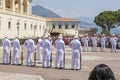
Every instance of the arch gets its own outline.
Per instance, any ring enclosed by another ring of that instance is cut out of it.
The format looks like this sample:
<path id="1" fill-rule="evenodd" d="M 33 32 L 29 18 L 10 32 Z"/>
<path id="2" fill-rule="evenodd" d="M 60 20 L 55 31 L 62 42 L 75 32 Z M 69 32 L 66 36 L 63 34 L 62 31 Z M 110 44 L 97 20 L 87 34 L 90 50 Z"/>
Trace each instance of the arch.
<path id="1" fill-rule="evenodd" d="M 11 9 L 12 8 L 11 4 L 12 6 L 12 1 L 10 0 L 5 0 L 6 2 L 5 3 L 5 7 Z"/>
<path id="2" fill-rule="evenodd" d="M 20 11 L 20 0 L 15 0 L 15 11 Z"/>
<path id="3" fill-rule="evenodd" d="M 27 13 L 28 10 L 27 9 L 28 3 L 27 5 L 27 0 L 23 0 L 23 12 L 26 13 Z"/>

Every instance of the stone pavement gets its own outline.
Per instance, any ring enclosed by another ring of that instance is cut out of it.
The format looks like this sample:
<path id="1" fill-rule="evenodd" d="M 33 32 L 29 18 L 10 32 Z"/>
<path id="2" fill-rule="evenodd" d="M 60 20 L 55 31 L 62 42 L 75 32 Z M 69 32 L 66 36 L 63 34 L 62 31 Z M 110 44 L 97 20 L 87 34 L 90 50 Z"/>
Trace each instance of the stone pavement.
<path id="1" fill-rule="evenodd" d="M 55 52 L 56 50 L 54 49 L 52 50 L 53 58 L 52 68 L 41 68 L 41 64 L 37 64 L 36 67 L 31 67 L 25 66 L 25 57 L 24 58 L 24 65 L 19 66 L 11 65 L 1 65 L 0 63 L 0 80 L 15 80 L 13 79 L 18 80 L 43 80 L 41 79 L 48 80 L 88 80 L 89 72 L 97 65 L 102 63 L 106 64 L 111 67 L 113 71 L 115 74 L 116 80 L 120 80 L 120 50 L 117 50 L 117 53 L 111 53 L 110 51 L 110 47 L 109 49 L 108 47 L 106 52 L 100 52 L 100 48 L 98 46 L 98 52 L 91 52 L 91 46 L 89 49 L 90 52 L 82 52 L 82 70 L 77 71 L 75 70 L 70 70 L 71 66 L 71 52 L 72 52 L 70 48 L 67 45 L 66 48 L 66 57 L 65 62 L 66 60 L 65 69 L 54 69 L 55 57 Z M 24 57 L 25 55 L 26 56 L 25 52 L 27 51 L 24 51 Z M 0 51 L 1 53 L 1 49 Z M 1 56 L 0 58 L 1 59 Z M 1 63 L 1 60 L 0 61 Z M 1 79 L 2 78 L 4 79 Z"/>

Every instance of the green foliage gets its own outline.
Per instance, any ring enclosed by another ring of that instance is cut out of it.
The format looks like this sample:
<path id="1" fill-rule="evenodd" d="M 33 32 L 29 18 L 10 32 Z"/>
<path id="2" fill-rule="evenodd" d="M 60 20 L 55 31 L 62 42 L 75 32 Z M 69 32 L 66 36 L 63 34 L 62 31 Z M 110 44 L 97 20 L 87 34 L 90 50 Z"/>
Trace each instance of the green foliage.
<path id="1" fill-rule="evenodd" d="M 120 24 L 120 10 L 116 11 L 105 11 L 100 13 L 99 15 L 95 17 L 94 21 L 96 24 L 97 25 L 101 27 L 104 31 L 103 32 L 107 34 L 108 33 L 110 32 L 110 28 L 114 28 L 119 26 Z"/>
<path id="2" fill-rule="evenodd" d="M 102 30 L 102 34 L 111 35 L 109 34 L 110 32 L 110 31 L 105 29 Z"/>

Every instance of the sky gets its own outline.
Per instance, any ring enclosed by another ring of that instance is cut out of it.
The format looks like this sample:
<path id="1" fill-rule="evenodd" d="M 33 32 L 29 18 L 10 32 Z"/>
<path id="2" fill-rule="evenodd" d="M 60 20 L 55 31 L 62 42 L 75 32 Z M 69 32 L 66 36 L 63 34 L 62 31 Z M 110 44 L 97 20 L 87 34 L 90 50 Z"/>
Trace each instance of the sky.
<path id="1" fill-rule="evenodd" d="M 113 11 L 120 9 L 120 0 L 33 0 L 33 6 L 36 5 L 40 5 L 53 11 L 59 15 L 63 17 L 68 17 L 75 18 L 84 16 L 87 17 L 93 18 L 99 14 L 100 13 L 104 11 L 112 10 Z"/>

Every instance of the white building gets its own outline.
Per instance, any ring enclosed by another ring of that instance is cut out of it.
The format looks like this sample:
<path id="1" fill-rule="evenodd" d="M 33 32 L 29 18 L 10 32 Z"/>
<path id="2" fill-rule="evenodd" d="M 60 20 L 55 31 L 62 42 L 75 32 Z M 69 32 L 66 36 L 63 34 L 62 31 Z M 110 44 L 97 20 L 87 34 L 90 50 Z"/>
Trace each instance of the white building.
<path id="1" fill-rule="evenodd" d="M 65 36 L 72 36 L 76 34 L 78 35 L 78 30 L 80 27 L 80 21 L 72 18 L 47 18 L 47 21 L 46 21 L 48 32 L 55 33 L 59 33 L 64 35 Z"/>
<path id="2" fill-rule="evenodd" d="M 80 22 L 77 20 L 75 20 L 71 18 L 47 18 L 47 19 L 43 17 L 36 16 L 32 14 L 31 15 L 32 7 L 31 9 L 32 1 L 33 0 L 0 0 L 0 38 L 3 38 L 5 34 L 6 36 L 7 34 L 8 38 L 14 38 L 17 34 L 19 38 L 23 38 L 28 36 L 29 35 L 35 37 L 42 35 L 46 32 L 46 29 L 49 33 L 50 30 L 54 28 L 53 32 L 56 32 L 61 33 L 65 35 L 72 35 L 76 33 L 77 35 L 78 33 L 78 31 L 77 30 L 79 26 Z"/>
<path id="3" fill-rule="evenodd" d="M 44 33 L 44 30 L 46 26 L 46 20 L 45 18 L 36 16 L 31 14 L 31 2 L 28 2 L 31 0 L 27 1 L 29 0 L 0 0 L 0 38 L 3 38 L 5 34 L 11 38 L 15 37 L 15 35 L 17 35 L 21 38 L 27 37 L 29 35 L 34 36 L 38 36 L 40 33 L 40 35 Z"/>

